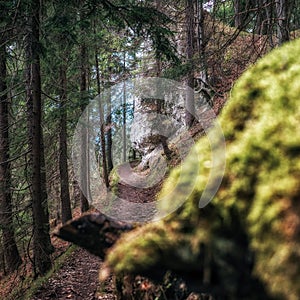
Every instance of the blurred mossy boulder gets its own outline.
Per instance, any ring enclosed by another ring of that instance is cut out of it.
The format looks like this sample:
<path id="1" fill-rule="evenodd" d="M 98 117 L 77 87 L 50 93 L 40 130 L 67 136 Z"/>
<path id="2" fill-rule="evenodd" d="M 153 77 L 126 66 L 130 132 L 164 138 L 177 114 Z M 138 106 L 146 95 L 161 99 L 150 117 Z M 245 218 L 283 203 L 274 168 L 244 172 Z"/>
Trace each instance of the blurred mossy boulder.
<path id="1" fill-rule="evenodd" d="M 165 204 L 175 202 L 176 198 L 188 196 L 187 201 L 174 213 L 162 220 L 155 223 L 145 225 L 123 236 L 110 251 L 105 263 L 117 273 L 143 274 L 156 279 L 167 270 L 171 270 L 183 277 L 191 288 L 206 289 L 222 299 L 300 299 L 300 56 L 300 39 L 274 50 L 243 74 L 234 87 L 231 96 L 219 119 L 226 141 L 226 169 L 221 186 L 211 202 L 205 208 L 199 209 L 198 201 L 206 186 L 210 171 L 211 150 L 207 138 L 200 139 L 187 159 L 184 167 L 179 167 L 172 172 L 161 193 Z M 191 195 L 184 195 L 185 188 L 174 193 L 171 189 L 176 185 L 189 186 L 194 186 Z"/>

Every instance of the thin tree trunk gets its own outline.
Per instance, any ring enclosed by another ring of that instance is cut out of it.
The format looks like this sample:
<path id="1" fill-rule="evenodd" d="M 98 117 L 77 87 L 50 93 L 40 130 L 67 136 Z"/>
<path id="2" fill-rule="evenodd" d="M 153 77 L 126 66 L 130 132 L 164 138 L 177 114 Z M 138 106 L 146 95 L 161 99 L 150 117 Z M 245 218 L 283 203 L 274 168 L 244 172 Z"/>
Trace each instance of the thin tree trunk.
<path id="1" fill-rule="evenodd" d="M 11 172 L 9 160 L 9 130 L 8 105 L 9 107 L 6 79 L 7 74 L 6 63 L 6 48 L 4 39 L 0 37 L 0 226 L 2 230 L 2 241 L 1 245 L 3 248 L 4 263 L 3 269 L 9 273 L 17 269 L 22 262 L 16 243 L 14 233 L 13 218 L 11 192 Z"/>
<path id="2" fill-rule="evenodd" d="M 194 51 L 193 43 L 194 35 L 194 5 L 193 0 L 187 0 L 186 5 L 186 24 L 187 28 L 186 32 L 187 38 L 186 55 L 187 61 L 189 65 L 189 72 L 187 76 L 187 80 L 186 101 L 186 105 L 185 103 L 186 108 L 185 117 L 186 126 L 189 127 L 193 126 L 194 118 L 195 107 L 194 100 L 194 94 L 193 90 L 194 86 L 194 63 L 193 59 Z"/>
<path id="3" fill-rule="evenodd" d="M 161 60 L 158 56 L 156 59 L 156 76 L 159 77 L 161 76 L 162 67 Z M 159 0 L 157 0 L 155 1 L 156 9 L 159 11 L 161 11 L 161 1 Z"/>
<path id="4" fill-rule="evenodd" d="M 277 23 L 277 31 L 278 45 L 280 45 L 290 40 L 290 31 L 289 27 L 290 17 L 290 11 L 289 13 L 291 2 L 290 4 L 288 0 L 277 0 L 276 3 Z"/>
<path id="5" fill-rule="evenodd" d="M 207 60 L 205 50 L 206 44 L 205 39 L 204 20 L 204 16 L 203 1 L 201 0 L 200 2 L 196 1 L 196 14 L 197 24 L 196 28 L 197 36 L 199 59 L 200 73 L 201 84 L 201 88 L 206 87 L 203 85 L 208 83 L 208 71 Z"/>
<path id="6" fill-rule="evenodd" d="M 172 152 L 168 146 L 167 140 L 168 138 L 164 136 L 161 135 L 160 137 L 160 141 L 162 145 L 164 153 L 169 161 L 170 160 L 172 159 Z"/>
<path id="7" fill-rule="evenodd" d="M 87 115 L 87 119 L 86 134 L 86 189 L 87 187 L 86 198 L 90 201 L 92 201 L 91 192 L 91 178 L 90 157 L 90 110 L 88 110 L 86 111 Z"/>
<path id="8" fill-rule="evenodd" d="M 237 28 L 241 28 L 243 24 L 243 14 L 242 7 L 243 9 L 242 1 L 238 0 L 234 0 L 234 19 L 235 27 Z"/>
<path id="9" fill-rule="evenodd" d="M 59 160 L 60 182 L 60 188 L 61 208 L 62 222 L 63 224 L 72 218 L 72 215 L 70 201 L 69 184 L 69 180 L 67 156 L 67 110 L 66 106 L 67 98 L 67 87 L 66 66 L 62 64 L 60 67 L 60 125 L 59 131 L 60 129 L 59 136 Z"/>
<path id="10" fill-rule="evenodd" d="M 72 195 L 71 199 L 73 199 L 72 206 L 72 208 L 75 208 L 80 206 L 81 201 L 80 188 L 78 182 L 75 178 L 75 173 L 73 168 L 71 168 L 70 173 L 71 180 L 72 184 Z"/>
<path id="11" fill-rule="evenodd" d="M 81 139 L 81 159 L 80 186 L 81 190 L 80 194 L 81 198 L 81 211 L 84 212 L 89 209 L 88 194 L 88 190 L 89 188 L 88 183 L 89 171 L 87 159 L 88 146 L 87 143 L 87 134 L 88 134 L 86 126 L 82 126 Z M 81 107 L 82 113 L 85 109 L 87 104 L 86 98 L 87 90 L 87 81 L 86 58 L 86 51 L 87 51 L 85 43 L 81 45 L 80 55 L 81 59 L 81 71 L 80 69 L 81 75 L 80 85 L 81 99 Z"/>
<path id="12" fill-rule="evenodd" d="M 101 97 L 99 96 L 99 105 L 100 125 L 100 142 L 101 148 L 102 158 L 103 176 L 105 184 L 108 189 L 109 185 L 109 179 L 106 160 L 107 159 L 106 154 L 106 145 L 105 141 L 104 124 L 104 118 L 103 107 L 101 101 Z M 96 70 L 97 88 L 98 96 L 101 92 L 100 79 L 99 65 L 98 54 L 97 48 L 96 49 L 95 56 Z"/>
<path id="13" fill-rule="evenodd" d="M 26 41 L 26 59 L 27 63 L 26 74 L 26 86 L 27 102 L 28 124 L 29 148 L 31 152 L 29 169 L 30 169 L 31 194 L 32 198 L 33 222 L 33 240 L 34 268 L 36 274 L 44 274 L 50 269 L 51 265 L 50 255 L 53 251 L 53 247 L 51 243 L 49 232 L 49 215 L 47 201 L 45 174 L 45 166 L 42 129 L 41 125 L 42 113 L 41 93 L 40 60 L 39 30 L 40 10 L 40 0 L 31 0 L 29 7 L 29 26 Z"/>
<path id="14" fill-rule="evenodd" d="M 267 34 L 268 32 L 269 27 L 268 24 L 270 21 L 269 19 L 268 21 L 267 13 L 266 13 L 268 9 L 267 1 L 265 0 L 258 0 L 257 3 L 257 13 L 255 27 L 254 31 L 256 34 L 263 35 Z"/>
<path id="15" fill-rule="evenodd" d="M 246 0 L 247 1 L 234 0 L 234 8 L 235 16 L 234 14 L 235 27 L 241 30 L 245 29 L 250 20 L 250 9 L 253 8 L 254 3 L 252 1 Z"/>
<path id="16" fill-rule="evenodd" d="M 123 123 L 122 126 L 122 141 L 123 145 L 122 150 L 122 159 L 124 164 L 127 160 L 127 144 L 126 127 L 126 105 L 127 107 L 126 98 L 126 83 L 124 80 L 123 85 L 123 97 L 122 109 L 123 107 L 122 118 Z M 125 58 L 124 59 L 125 61 Z"/>
<path id="17" fill-rule="evenodd" d="M 111 97 L 109 94 L 109 97 L 107 105 L 107 113 L 106 124 L 108 125 L 107 138 L 107 164 L 109 174 L 112 171 L 113 167 L 112 148 L 112 130 L 111 126 L 112 121 L 111 114 Z"/>
<path id="18" fill-rule="evenodd" d="M 273 0 L 268 3 L 268 5 L 265 5 L 265 12 L 267 20 L 267 33 L 270 46 L 273 48 L 275 47 L 274 38 L 274 31 L 273 29 L 274 25 L 274 21 L 276 14 L 276 10 L 274 0 Z"/>

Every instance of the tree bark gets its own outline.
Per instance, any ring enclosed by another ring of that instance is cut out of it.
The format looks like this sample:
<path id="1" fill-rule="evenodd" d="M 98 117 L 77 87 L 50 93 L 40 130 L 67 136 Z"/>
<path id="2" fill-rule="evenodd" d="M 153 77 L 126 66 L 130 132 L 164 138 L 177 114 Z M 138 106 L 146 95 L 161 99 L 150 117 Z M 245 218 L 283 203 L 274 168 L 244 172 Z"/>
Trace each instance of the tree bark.
<path id="1" fill-rule="evenodd" d="M 269 43 L 272 48 L 276 47 L 275 46 L 274 37 L 274 31 L 273 29 L 275 20 L 274 22 L 274 20 L 276 17 L 276 9 L 274 1 L 276 0 L 269 1 L 267 0 L 263 0 L 264 4 L 264 10 L 266 17 L 267 21 L 266 28 L 266 33 L 268 36 Z"/>
<path id="2" fill-rule="evenodd" d="M 111 127 L 112 123 L 111 112 L 111 98 L 110 95 L 108 100 L 107 107 L 107 114 L 106 123 L 109 129 L 108 128 L 107 135 L 107 163 L 108 173 L 110 173 L 112 171 L 113 167 L 112 148 L 112 131 Z"/>
<path id="3" fill-rule="evenodd" d="M 5 261 L 4 270 L 10 273 L 17 269 L 22 262 L 15 239 L 14 231 L 12 207 L 11 188 L 11 170 L 9 160 L 9 116 L 9 108 L 6 78 L 7 74 L 6 61 L 6 49 L 4 37 L 0 35 L 0 226 L 2 230 L 2 241 L 4 260 Z"/>
<path id="4" fill-rule="evenodd" d="M 234 19 L 235 27 L 237 28 L 241 28 L 243 23 L 243 19 L 242 14 L 243 14 L 242 9 L 242 2 L 239 0 L 234 0 Z"/>
<path id="5" fill-rule="evenodd" d="M 207 39 L 205 35 L 204 21 L 205 15 L 203 4 L 203 0 L 199 1 L 196 1 L 196 22 L 197 44 L 199 59 L 198 65 L 200 70 L 199 71 L 199 78 L 197 78 L 197 87 L 199 87 L 199 95 L 197 101 L 204 103 L 204 105 L 209 105 L 211 108 L 213 105 L 212 98 L 209 93 L 210 89 L 209 87 L 208 70 L 208 65 L 206 51 Z"/>
<path id="6" fill-rule="evenodd" d="M 101 102 L 101 98 L 100 95 L 101 91 L 100 80 L 99 63 L 98 56 L 98 49 L 96 48 L 95 56 L 96 70 L 97 88 L 97 92 L 99 96 L 99 107 L 100 127 L 100 143 L 102 158 L 103 176 L 105 184 L 108 189 L 109 185 L 109 179 L 106 159 L 107 161 L 106 152 L 106 146 L 104 128 L 104 119 L 103 106 Z"/>
<path id="7" fill-rule="evenodd" d="M 254 31 L 255 33 L 260 35 L 264 35 L 268 33 L 269 27 L 268 25 L 270 21 L 269 16 L 268 18 L 269 13 L 268 9 L 267 0 L 258 0 L 257 3 L 257 13 Z"/>
<path id="8" fill-rule="evenodd" d="M 82 126 L 81 133 L 81 161 L 80 182 L 80 186 L 81 190 L 80 194 L 81 202 L 81 211 L 84 212 L 89 209 L 88 194 L 89 196 L 89 164 L 87 159 L 88 155 L 88 151 L 87 136 L 88 134 L 86 126 Z M 83 113 L 85 109 L 87 104 L 87 79 L 86 60 L 86 56 L 87 56 L 86 52 L 87 50 L 84 41 L 81 47 L 80 51 L 81 67 L 80 71 L 81 73 L 80 87 L 81 99 L 81 109 Z"/>
<path id="9" fill-rule="evenodd" d="M 186 126 L 189 127 L 193 126 L 194 118 L 195 107 L 194 100 L 194 90 L 193 92 L 194 84 L 194 63 L 193 59 L 194 51 L 194 47 L 193 42 L 195 30 L 194 19 L 194 0 L 187 0 L 186 5 L 186 44 L 187 42 L 186 51 L 186 58 L 189 65 L 189 71 L 187 77 L 186 101 L 185 108 L 186 106 L 185 114 L 185 118 Z"/>
<path id="10" fill-rule="evenodd" d="M 49 232 L 49 216 L 47 200 L 45 173 L 45 165 L 42 128 L 41 126 L 42 116 L 40 65 L 39 25 L 40 17 L 40 0 L 33 0 L 29 2 L 28 21 L 28 25 L 26 39 L 26 87 L 27 103 L 28 125 L 29 148 L 31 153 L 30 158 L 29 172 L 30 176 L 32 202 L 33 220 L 33 241 L 34 265 L 35 275 L 44 274 L 50 269 L 51 265 L 50 255 L 53 251 L 53 247 L 51 243 Z"/>
<path id="11" fill-rule="evenodd" d="M 127 160 L 127 144 L 126 125 L 126 113 L 127 105 L 126 100 L 127 102 L 126 96 L 127 98 L 126 91 L 126 83 L 124 80 L 123 85 L 123 94 L 122 101 L 123 99 L 122 108 L 122 145 L 123 143 L 122 151 L 122 160 L 124 164 Z M 125 62 L 125 59 L 124 57 L 124 61 Z M 126 64 L 124 63 L 124 65 Z"/>
<path id="12" fill-rule="evenodd" d="M 241 30 L 244 30 L 248 24 L 250 20 L 250 9 L 252 9 L 254 4 L 253 1 L 247 0 L 246 1 L 234 0 L 234 13 L 235 13 L 234 17 L 235 27 Z"/>
<path id="13" fill-rule="evenodd" d="M 68 165 L 67 144 L 67 110 L 66 106 L 67 98 L 67 84 L 66 67 L 63 63 L 60 67 L 60 109 L 59 148 L 59 160 L 60 182 L 60 189 L 61 207 L 62 223 L 65 223 L 72 218 L 71 206 L 70 202 L 69 183 Z"/>
<path id="14" fill-rule="evenodd" d="M 207 83 L 208 81 L 208 71 L 207 60 L 205 51 L 206 45 L 205 37 L 204 22 L 204 15 L 203 2 L 202 0 L 200 1 L 196 1 L 196 11 L 197 27 L 196 25 L 197 31 L 196 29 L 197 35 L 197 43 L 199 56 L 199 60 L 200 72 L 201 82 Z M 203 87 L 202 85 L 201 88 Z"/>
<path id="15" fill-rule="evenodd" d="M 291 4 L 290 1 L 286 0 L 277 0 L 276 3 L 277 24 L 277 31 L 278 45 L 280 45 L 290 40 L 290 30 L 289 26 L 290 18 L 290 8 Z"/>

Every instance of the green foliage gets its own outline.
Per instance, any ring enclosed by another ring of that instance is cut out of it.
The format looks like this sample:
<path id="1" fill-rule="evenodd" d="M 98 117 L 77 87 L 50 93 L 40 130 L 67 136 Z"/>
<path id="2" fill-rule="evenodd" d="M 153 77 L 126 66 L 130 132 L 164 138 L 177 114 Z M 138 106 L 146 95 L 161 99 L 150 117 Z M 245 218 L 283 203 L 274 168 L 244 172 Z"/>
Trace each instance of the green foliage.
<path id="1" fill-rule="evenodd" d="M 300 107 L 298 102 L 300 91 L 299 77 L 300 73 L 300 39 L 273 51 L 244 74 L 233 89 L 231 99 L 219 118 L 227 141 L 226 160 L 227 166 L 221 187 L 212 202 L 202 210 L 198 208 L 199 197 L 204 190 L 209 172 L 205 167 L 206 162 L 210 160 L 210 148 L 206 139 L 201 139 L 188 157 L 183 169 L 174 169 L 161 194 L 166 198 L 165 203 L 171 202 L 178 197 L 188 196 L 188 200 L 177 212 L 157 223 L 146 225 L 124 236 L 109 253 L 107 262 L 117 274 L 124 272 L 146 274 L 153 278 L 156 270 L 172 270 L 184 275 L 190 272 L 198 272 L 199 280 L 205 268 L 200 259 L 210 253 L 212 260 L 212 272 L 220 281 L 211 280 L 212 290 L 217 291 L 220 287 L 229 299 L 269 299 L 275 297 L 292 300 L 300 298 L 299 282 L 300 278 L 300 243 L 299 236 L 300 220 L 299 201 L 300 191 L 299 186 L 300 164 L 299 158 L 300 148 Z M 185 187 L 180 194 L 172 194 L 172 187 L 177 182 L 183 186 L 195 185 L 192 195 L 184 195 Z M 199 161 L 198 175 L 195 176 L 195 160 Z M 253 257 L 252 263 L 248 258 Z"/>
<path id="2" fill-rule="evenodd" d="M 179 63 L 163 71 L 163 77 L 175 80 L 182 80 L 190 71 L 192 66 L 188 63 Z"/>
<path id="3" fill-rule="evenodd" d="M 14 13 L 15 7 L 16 5 L 14 1 L 0 1 L 0 16 L 1 14 L 0 25 L 3 30 L 5 28 L 7 30 L 8 28 L 6 28 L 5 27 L 9 25 L 12 26 L 12 14 Z M 5 30 L 1 31 L 1 35 L 2 35 L 6 32 L 5 31 Z M 10 30 L 11 29 L 13 28 L 9 28 Z"/>
<path id="4" fill-rule="evenodd" d="M 103 12 L 102 19 L 103 27 L 107 27 L 105 23 L 109 22 L 109 26 L 114 26 L 117 32 L 123 29 L 127 28 L 128 32 L 133 36 L 151 40 L 155 52 L 157 57 L 178 62 L 178 59 L 176 55 L 176 50 L 170 41 L 170 39 L 173 35 L 173 33 L 168 26 L 173 22 L 167 15 L 159 11 L 153 7 L 153 3 L 146 1 L 113 1 L 113 2 L 104 0 L 100 2 L 90 1 L 86 2 L 83 8 L 86 15 L 88 16 L 92 15 L 95 10 L 102 8 Z"/>
<path id="5" fill-rule="evenodd" d="M 216 1 L 216 4 L 213 12 L 217 18 L 226 24 L 230 26 L 234 26 L 234 8 L 233 1 Z"/>

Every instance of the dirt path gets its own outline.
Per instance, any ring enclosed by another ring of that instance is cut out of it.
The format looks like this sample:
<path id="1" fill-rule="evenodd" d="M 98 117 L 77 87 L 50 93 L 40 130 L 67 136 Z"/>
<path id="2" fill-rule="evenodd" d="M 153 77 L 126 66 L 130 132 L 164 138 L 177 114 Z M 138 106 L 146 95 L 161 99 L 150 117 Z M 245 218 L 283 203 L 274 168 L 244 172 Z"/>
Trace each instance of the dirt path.
<path id="1" fill-rule="evenodd" d="M 81 248 L 78 248 L 70 255 L 64 263 L 61 269 L 52 276 L 37 292 L 31 300 L 48 300 L 52 299 L 59 300 L 64 300 L 68 299 L 77 300 L 98 300 L 102 299 L 111 300 L 115 300 L 116 298 L 113 291 L 112 285 L 112 279 L 101 286 L 98 279 L 99 268 L 101 267 L 101 259 L 89 253 L 85 250 Z"/>
<path id="2" fill-rule="evenodd" d="M 130 202 L 141 203 L 147 203 L 155 201 L 156 196 L 160 189 L 161 189 L 163 178 L 161 178 L 152 184 L 148 188 L 147 183 L 147 175 L 137 172 L 132 169 L 128 163 L 120 166 L 117 171 L 120 178 L 120 182 L 118 184 L 118 197 L 119 197 Z"/>
<path id="3" fill-rule="evenodd" d="M 41 287 L 39 289 L 31 299 L 32 300 L 65 300 L 69 299 L 76 300 L 113 300 L 117 299 L 114 290 L 112 279 L 110 278 L 107 282 L 100 284 L 98 275 L 102 262 L 100 258 L 91 254 L 87 251 L 81 248 L 77 248 L 66 260 L 61 268 Z M 152 188 L 141 189 L 130 186 L 123 183 L 119 183 L 118 188 L 118 195 L 124 199 L 134 202 L 142 203 L 155 201 L 155 195 L 161 187 L 161 182 Z"/>
<path id="4" fill-rule="evenodd" d="M 140 203 L 147 203 L 155 201 L 155 197 L 161 188 L 162 184 L 160 181 L 160 183 L 151 188 L 145 188 L 141 189 L 130 186 L 128 186 L 122 183 L 118 183 L 118 196 L 121 198 L 131 202 Z"/>

